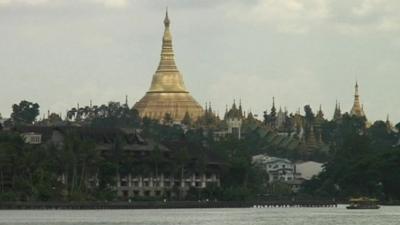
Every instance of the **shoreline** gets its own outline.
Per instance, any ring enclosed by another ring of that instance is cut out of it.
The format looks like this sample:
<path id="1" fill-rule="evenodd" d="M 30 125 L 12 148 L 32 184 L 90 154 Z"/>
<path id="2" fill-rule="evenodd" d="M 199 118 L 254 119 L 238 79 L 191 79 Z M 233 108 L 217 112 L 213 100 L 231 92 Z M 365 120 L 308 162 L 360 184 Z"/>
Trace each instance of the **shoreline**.
<path id="1" fill-rule="evenodd" d="M 0 203 L 0 210 L 19 209 L 97 209 L 171 209 L 194 208 L 245 208 L 262 207 L 279 208 L 302 207 L 337 207 L 338 203 L 331 201 L 165 201 L 167 202 L 159 201 L 134 201 L 130 202 L 6 202 Z"/>

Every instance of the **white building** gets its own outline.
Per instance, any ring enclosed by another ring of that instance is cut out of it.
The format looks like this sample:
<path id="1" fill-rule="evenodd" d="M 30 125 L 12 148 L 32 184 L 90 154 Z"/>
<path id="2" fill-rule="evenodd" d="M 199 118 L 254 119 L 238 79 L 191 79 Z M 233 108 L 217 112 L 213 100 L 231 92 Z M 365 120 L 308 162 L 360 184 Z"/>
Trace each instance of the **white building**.
<path id="1" fill-rule="evenodd" d="M 255 165 L 265 169 L 269 177 L 269 183 L 277 182 L 278 181 L 286 183 L 291 186 L 292 190 L 295 192 L 297 192 L 304 181 L 309 180 L 314 176 L 318 175 L 323 169 L 323 165 L 324 164 L 312 161 L 300 162 L 295 163 L 287 159 L 275 157 L 271 157 L 267 155 L 263 155 L 259 155 L 253 156 L 252 160 Z"/>
<path id="2" fill-rule="evenodd" d="M 25 142 L 25 143 L 30 144 L 41 144 L 42 142 L 42 135 L 38 133 L 30 132 L 26 132 L 28 133 L 22 133 L 21 135 L 23 138 Z"/>
<path id="3" fill-rule="evenodd" d="M 309 180 L 314 176 L 318 175 L 323 169 L 323 164 L 321 163 L 316 162 L 312 161 L 307 161 L 305 162 L 298 162 L 295 164 L 297 176 L 298 179 Z"/>
<path id="4" fill-rule="evenodd" d="M 253 163 L 265 169 L 269 176 L 269 183 L 275 182 L 276 181 L 280 181 L 285 182 L 294 180 L 296 177 L 295 163 L 294 165 L 290 160 L 276 157 L 272 157 L 265 155 L 257 155 L 252 158 Z"/>
<path id="5" fill-rule="evenodd" d="M 227 132 L 228 134 L 232 134 L 239 139 L 241 139 L 241 135 L 242 119 L 240 118 L 228 118 L 226 122 L 228 127 Z"/>

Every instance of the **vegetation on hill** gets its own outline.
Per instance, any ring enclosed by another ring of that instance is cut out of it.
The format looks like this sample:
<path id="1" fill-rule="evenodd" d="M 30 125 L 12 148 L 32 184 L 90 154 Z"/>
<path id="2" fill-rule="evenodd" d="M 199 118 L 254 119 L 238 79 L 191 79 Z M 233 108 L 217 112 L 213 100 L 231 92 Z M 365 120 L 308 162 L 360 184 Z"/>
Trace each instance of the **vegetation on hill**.
<path id="1" fill-rule="evenodd" d="M 293 194 L 284 186 L 274 186 L 272 191 L 267 189 L 267 175 L 264 170 L 253 166 L 251 160 L 252 155 L 267 154 L 294 160 L 303 159 L 301 140 L 289 135 L 282 135 L 275 131 L 265 128 L 262 122 L 250 117 L 243 121 L 244 136 L 241 140 L 229 135 L 224 138 L 215 139 L 213 133 L 224 126 L 222 121 L 210 113 L 195 123 L 189 116 L 185 116 L 183 126 L 174 124 L 167 115 L 163 123 L 146 118 L 141 119 L 136 111 L 123 104 L 112 102 L 106 105 L 73 108 L 68 112 L 66 121 L 60 115 L 52 114 L 46 119 L 36 122 L 35 126 L 73 126 L 87 127 L 92 129 L 127 128 L 140 130 L 141 137 L 156 143 L 151 155 L 140 160 L 122 155 L 120 147 L 123 141 L 118 135 L 113 140 L 113 153 L 106 157 L 94 148 L 95 140 L 80 138 L 78 133 L 70 130 L 62 148 L 51 145 L 30 145 L 25 143 L 20 134 L 11 130 L 0 132 L 0 201 L 62 201 L 85 200 L 117 200 L 116 194 L 112 187 L 116 183 L 116 173 L 146 173 L 156 176 L 161 171 L 169 171 L 183 174 L 189 166 L 189 156 L 195 156 L 196 160 L 190 164 L 192 168 L 203 170 L 207 154 L 211 152 L 223 162 L 221 173 L 221 187 L 210 186 L 203 190 L 190 189 L 187 199 L 247 200 L 256 198 L 267 193 L 278 196 Z M 340 120 L 331 121 L 319 120 L 320 136 L 327 148 L 314 151 L 305 158 L 325 162 L 323 172 L 304 184 L 299 195 L 338 198 L 366 195 L 386 200 L 400 200 L 400 134 L 385 121 L 377 121 L 371 126 L 367 128 L 365 119 L 354 117 L 344 114 Z M 11 118 L 5 125 L 10 128 L 31 125 L 39 113 L 39 104 L 23 101 L 13 106 Z M 313 129 L 308 124 L 317 121 L 310 107 L 305 107 L 306 115 L 303 120 L 306 135 L 310 135 Z M 175 150 L 170 158 L 165 158 L 160 152 L 159 145 L 167 143 Z M 99 181 L 98 185 L 87 184 L 88 178 L 97 174 Z"/>

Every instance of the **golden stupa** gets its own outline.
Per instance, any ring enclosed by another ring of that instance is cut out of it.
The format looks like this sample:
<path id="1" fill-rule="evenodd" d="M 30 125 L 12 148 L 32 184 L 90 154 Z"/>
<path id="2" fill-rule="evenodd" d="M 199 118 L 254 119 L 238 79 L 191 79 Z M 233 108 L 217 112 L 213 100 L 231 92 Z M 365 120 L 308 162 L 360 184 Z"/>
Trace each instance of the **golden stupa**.
<path id="1" fill-rule="evenodd" d="M 172 38 L 169 27 L 170 27 L 170 22 L 167 11 L 164 21 L 165 28 L 162 43 L 161 57 L 159 65 L 154 75 L 153 76 L 151 86 L 149 90 L 142 99 L 135 104 L 134 107 L 139 113 L 140 117 L 146 117 L 158 120 L 162 120 L 166 114 L 170 114 L 173 120 L 181 122 L 187 112 L 192 119 L 196 120 L 199 116 L 203 115 L 203 109 L 189 93 L 184 84 L 183 78 L 175 63 L 174 54 L 172 44 Z"/>
<path id="2" fill-rule="evenodd" d="M 350 112 L 350 115 L 358 117 L 365 117 L 365 115 L 363 107 L 360 103 L 359 93 L 358 88 L 359 88 L 358 83 L 359 82 L 356 82 L 355 89 L 354 101 L 353 106 Z"/>

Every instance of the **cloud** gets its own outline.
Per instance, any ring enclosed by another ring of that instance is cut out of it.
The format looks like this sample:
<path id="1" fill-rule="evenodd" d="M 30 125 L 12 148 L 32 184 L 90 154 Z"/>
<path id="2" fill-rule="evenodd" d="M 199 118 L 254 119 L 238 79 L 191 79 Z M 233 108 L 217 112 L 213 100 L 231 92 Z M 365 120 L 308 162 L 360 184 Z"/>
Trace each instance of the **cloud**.
<path id="1" fill-rule="evenodd" d="M 19 4 L 34 5 L 38 5 L 50 2 L 50 0 L 0 0 L 0 6 L 4 5 Z"/>
<path id="2" fill-rule="evenodd" d="M 281 32 L 298 33 L 302 33 L 306 32 L 313 27 L 316 26 L 328 16 L 327 3 L 323 0 L 307 0 L 303 1 L 295 0 L 288 0 L 284 1 L 278 0 L 261 0 L 252 5 L 246 5 L 239 3 L 234 5 L 232 9 L 227 13 L 230 18 L 237 18 L 245 22 L 253 22 L 266 24 L 271 27 Z"/>
<path id="3" fill-rule="evenodd" d="M 130 0 L 72 0 L 74 1 L 68 0 L 0 0 L 0 6 L 22 5 L 35 6 L 45 5 L 57 3 L 70 4 L 77 4 L 84 3 L 99 4 L 109 8 L 121 8 L 125 7 L 129 5 Z"/>
<path id="4" fill-rule="evenodd" d="M 231 9 L 226 13 L 229 18 L 251 23 L 264 24 L 277 31 L 285 33 L 305 33 L 313 31 L 325 32 L 330 31 L 345 34 L 362 34 L 376 32 L 400 32 L 400 1 L 396 0 L 364 0 L 342 1 L 318 0 L 260 0 L 252 4 L 235 3 L 231 5 Z"/>
<path id="5" fill-rule="evenodd" d="M 101 4 L 105 6 L 105 7 L 116 8 L 121 8 L 125 7 L 129 4 L 129 0 L 91 0 L 92 2 Z"/>

